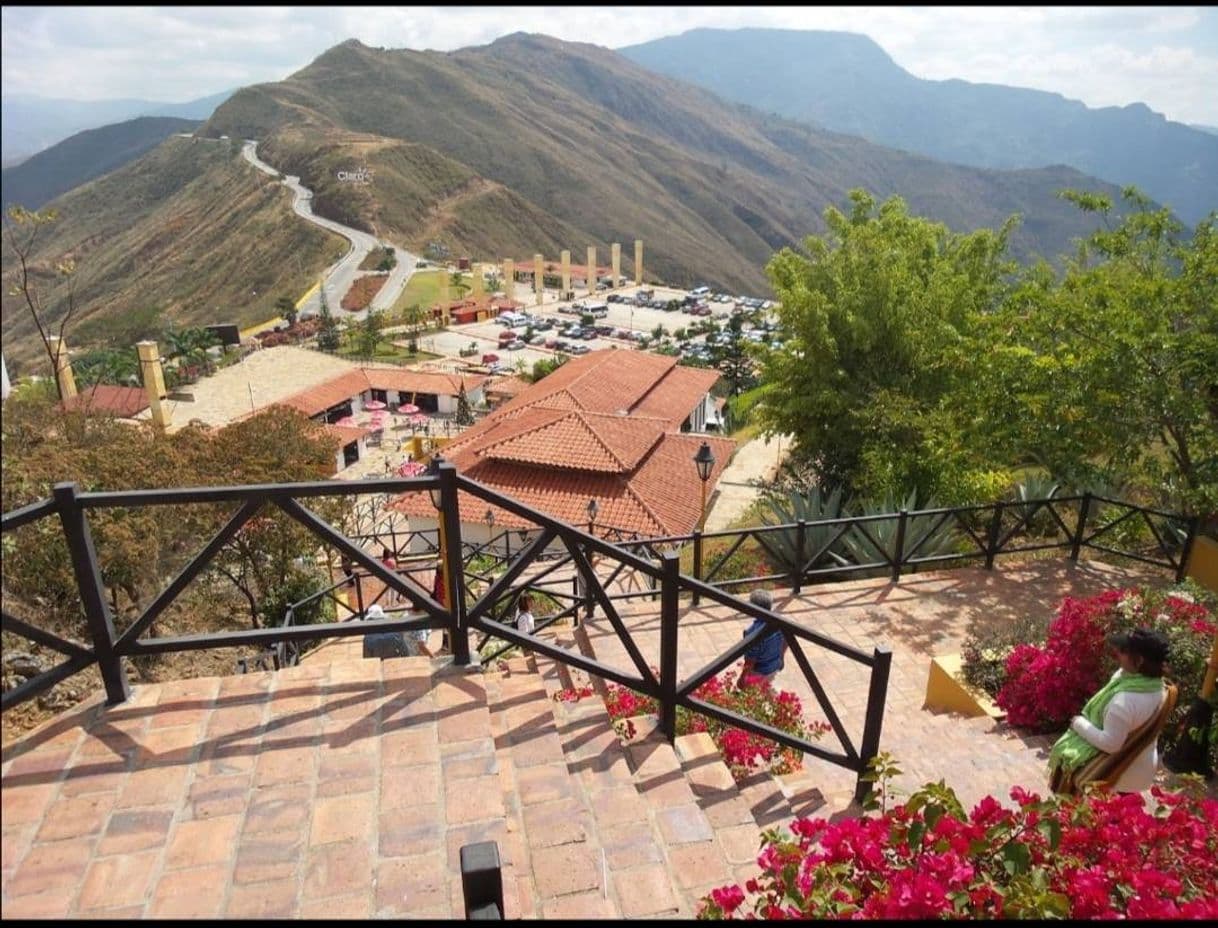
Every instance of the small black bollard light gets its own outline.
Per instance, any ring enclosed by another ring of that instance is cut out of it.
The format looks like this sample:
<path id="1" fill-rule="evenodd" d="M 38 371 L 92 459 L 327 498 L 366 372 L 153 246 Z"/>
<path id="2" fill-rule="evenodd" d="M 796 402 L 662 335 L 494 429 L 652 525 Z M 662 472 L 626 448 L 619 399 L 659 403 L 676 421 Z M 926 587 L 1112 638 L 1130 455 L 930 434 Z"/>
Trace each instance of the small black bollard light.
<path id="1" fill-rule="evenodd" d="M 466 919 L 503 919 L 503 891 L 501 865 L 497 842 L 489 841 L 465 845 L 460 848 L 460 863 Z"/>

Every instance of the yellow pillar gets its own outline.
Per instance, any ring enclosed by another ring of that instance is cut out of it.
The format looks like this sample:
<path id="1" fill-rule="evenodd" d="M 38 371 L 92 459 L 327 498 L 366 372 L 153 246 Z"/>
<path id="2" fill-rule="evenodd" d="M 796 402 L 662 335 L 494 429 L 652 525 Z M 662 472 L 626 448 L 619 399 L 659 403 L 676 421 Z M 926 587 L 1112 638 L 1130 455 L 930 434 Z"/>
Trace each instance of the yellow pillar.
<path id="1" fill-rule="evenodd" d="M 570 250 L 564 250 L 561 252 L 562 274 L 562 298 L 565 298 L 567 293 L 571 291 Z"/>
<path id="2" fill-rule="evenodd" d="M 543 280 L 543 257 L 540 253 L 534 254 L 534 279 L 535 301 L 539 306 L 542 302 L 544 289 Z"/>
<path id="3" fill-rule="evenodd" d="M 483 294 L 484 290 L 484 284 L 481 267 L 478 263 L 471 263 L 472 277 L 472 293 L 479 296 Z"/>
<path id="4" fill-rule="evenodd" d="M 511 259 L 503 259 L 503 287 L 507 300 L 514 300 L 514 261 Z"/>
<path id="5" fill-rule="evenodd" d="M 57 336 L 49 336 L 48 339 L 54 359 L 54 367 L 56 371 L 61 400 L 65 401 L 78 394 L 71 365 L 69 353 L 66 343 Z"/>
<path id="6" fill-rule="evenodd" d="M 166 394 L 162 366 L 157 343 L 153 341 L 141 341 L 136 345 L 141 367 L 141 375 L 148 396 L 152 421 L 156 427 L 163 430 L 169 426 L 170 418 L 167 408 L 162 401 Z"/>
<path id="7" fill-rule="evenodd" d="M 611 289 L 616 289 L 619 285 L 621 261 L 621 247 L 620 243 L 612 243 L 611 248 L 611 268 L 612 278 Z"/>
<path id="8" fill-rule="evenodd" d="M 641 286 L 643 282 L 643 244 L 642 240 L 635 240 L 635 282 L 636 286 Z"/>
<path id="9" fill-rule="evenodd" d="M 586 258 L 586 280 L 589 296 L 591 296 L 595 293 L 597 280 L 596 265 L 596 247 L 591 245 L 587 247 Z"/>

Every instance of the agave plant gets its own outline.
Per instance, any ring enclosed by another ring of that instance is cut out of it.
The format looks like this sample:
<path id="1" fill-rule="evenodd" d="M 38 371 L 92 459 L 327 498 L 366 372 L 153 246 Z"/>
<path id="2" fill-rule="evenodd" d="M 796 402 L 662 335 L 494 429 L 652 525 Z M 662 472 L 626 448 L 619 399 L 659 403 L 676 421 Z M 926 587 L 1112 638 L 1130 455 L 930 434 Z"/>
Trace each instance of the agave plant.
<path id="1" fill-rule="evenodd" d="M 1021 520 L 1027 520 L 1024 529 L 1028 534 L 1042 537 L 1055 535 L 1058 528 L 1048 508 L 1037 504 L 1054 498 L 1062 491 L 1062 484 L 1045 474 L 1028 474 L 1015 488 L 1015 500 L 1020 504 L 1014 508 Z"/>
<path id="2" fill-rule="evenodd" d="M 864 501 L 859 508 L 859 516 L 893 515 L 889 518 L 872 520 L 852 528 L 842 539 L 846 549 L 857 564 L 875 563 L 881 557 L 891 559 L 895 557 L 900 511 L 914 512 L 917 508 L 916 490 L 912 490 L 901 503 L 889 492 L 880 502 Z M 912 515 L 907 518 L 902 556 L 928 557 L 953 553 L 958 550 L 961 539 L 954 522 L 936 515 Z M 932 499 L 925 504 L 926 509 L 938 508 Z"/>
<path id="3" fill-rule="evenodd" d="M 791 572 L 831 564 L 840 566 L 850 563 L 845 556 L 840 539 L 833 541 L 842 526 L 822 525 L 823 521 L 841 518 L 847 506 L 841 486 L 829 489 L 816 485 L 808 485 L 800 489 L 769 493 L 763 497 L 762 521 L 767 525 L 784 525 L 789 527 L 763 536 L 765 545 L 773 556 Z M 795 524 L 801 520 L 806 521 L 802 553 L 799 549 L 798 530 Z M 824 548 L 828 548 L 811 565 L 807 562 Z"/>

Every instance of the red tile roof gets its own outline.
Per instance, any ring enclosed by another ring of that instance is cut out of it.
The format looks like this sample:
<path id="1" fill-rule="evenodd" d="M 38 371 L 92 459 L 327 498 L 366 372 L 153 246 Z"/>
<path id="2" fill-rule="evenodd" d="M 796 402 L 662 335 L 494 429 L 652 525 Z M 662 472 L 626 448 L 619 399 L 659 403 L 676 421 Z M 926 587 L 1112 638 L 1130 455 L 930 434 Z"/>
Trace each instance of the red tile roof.
<path id="1" fill-rule="evenodd" d="M 385 390 L 394 390 L 406 393 L 410 393 L 457 396 L 463 381 L 467 391 L 475 389 L 487 380 L 486 376 L 470 374 L 463 375 L 420 371 L 392 367 L 394 368 L 362 368 L 370 388 Z"/>
<path id="2" fill-rule="evenodd" d="M 513 375 L 493 378 L 487 383 L 486 390 L 487 394 L 496 394 L 506 396 L 514 396 L 531 386 L 531 383 Z"/>
<path id="3" fill-rule="evenodd" d="M 59 404 L 66 410 L 82 410 L 91 415 L 110 415 L 120 418 L 133 418 L 150 405 L 145 387 L 136 387 L 99 384 L 95 386 L 83 387 L 76 395 Z"/>
<path id="4" fill-rule="evenodd" d="M 358 440 L 368 434 L 371 430 L 366 428 L 358 427 L 339 426 L 334 424 L 326 424 L 324 427 L 327 433 L 332 436 L 338 446 L 342 447 Z"/>
<path id="5" fill-rule="evenodd" d="M 596 524 L 648 536 L 683 534 L 692 530 L 700 517 L 702 487 L 692 460 L 703 440 L 709 443 L 716 460 L 708 486 L 711 490 L 735 449 L 732 439 L 681 433 L 676 431 L 716 378 L 716 373 L 675 367 L 675 359 L 636 352 L 606 350 L 575 358 L 515 397 L 445 446 L 444 455 L 462 474 L 561 520 L 586 527 L 588 499 L 596 498 L 599 509 Z M 435 512 L 425 494 L 402 495 L 390 505 L 408 515 L 432 518 Z M 462 492 L 458 501 L 467 521 L 480 521 L 488 504 Z M 499 527 L 522 528 L 531 524 L 492 505 Z"/>
<path id="6" fill-rule="evenodd" d="M 313 416 L 323 412 L 370 389 L 367 377 L 362 370 L 355 369 L 276 402 L 282 405 L 298 409 L 307 416 Z"/>

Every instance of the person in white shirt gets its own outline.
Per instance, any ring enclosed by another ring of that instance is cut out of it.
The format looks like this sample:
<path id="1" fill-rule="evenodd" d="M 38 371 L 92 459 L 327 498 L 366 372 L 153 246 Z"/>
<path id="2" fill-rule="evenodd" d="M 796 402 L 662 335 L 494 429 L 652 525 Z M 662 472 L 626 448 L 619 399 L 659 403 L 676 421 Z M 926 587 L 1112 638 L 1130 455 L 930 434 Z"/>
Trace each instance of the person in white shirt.
<path id="1" fill-rule="evenodd" d="M 528 594 L 522 594 L 518 600 L 515 621 L 516 629 L 522 633 L 532 635 L 535 629 L 535 621 L 532 611 L 532 600 Z M 522 648 L 522 653 L 527 655 L 531 652 L 526 648 Z"/>
<path id="2" fill-rule="evenodd" d="M 1069 730 L 1055 743 L 1050 756 L 1050 784 L 1056 793 L 1073 794 L 1087 782 L 1103 782 L 1119 793 L 1141 792 L 1152 786 L 1158 766 L 1157 737 L 1176 702 L 1176 687 L 1163 684 L 1163 668 L 1168 656 L 1167 636 L 1148 628 L 1137 628 L 1131 632 L 1109 637 L 1119 666 L 1104 687 L 1085 703 L 1081 714 L 1072 719 Z"/>

